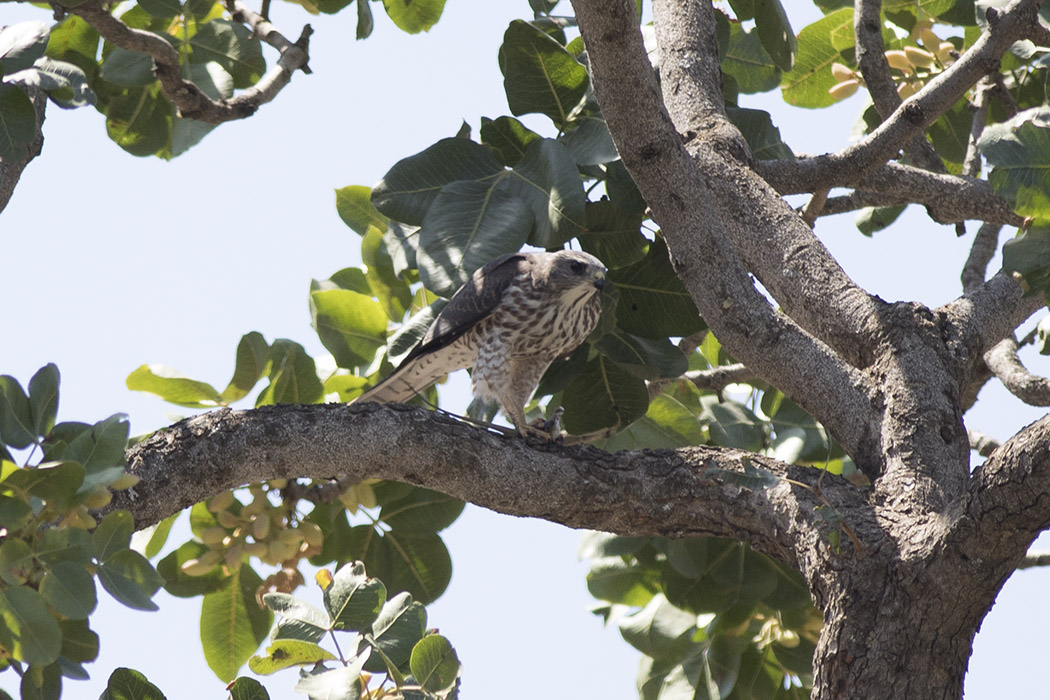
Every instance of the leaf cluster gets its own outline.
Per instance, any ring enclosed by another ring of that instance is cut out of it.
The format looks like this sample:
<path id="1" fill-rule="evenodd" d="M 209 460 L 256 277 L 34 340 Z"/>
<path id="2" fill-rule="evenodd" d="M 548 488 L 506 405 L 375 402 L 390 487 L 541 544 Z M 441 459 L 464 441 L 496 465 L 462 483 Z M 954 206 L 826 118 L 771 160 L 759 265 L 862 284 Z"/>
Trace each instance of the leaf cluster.
<path id="1" fill-rule="evenodd" d="M 98 522 L 90 512 L 109 503 L 113 490 L 131 488 L 137 480 L 124 471 L 124 451 L 128 443 L 128 422 L 119 414 L 96 423 L 56 422 L 60 374 L 54 365 L 44 366 L 32 377 L 26 391 L 13 376 L 0 375 L 0 641 L 0 670 L 19 675 L 21 698 L 59 698 L 63 678 L 82 679 L 89 677 L 83 665 L 97 658 L 99 640 L 88 624 L 97 603 L 96 579 L 109 594 L 124 605 L 139 610 L 156 610 L 151 598 L 163 581 L 146 558 L 130 547 L 134 524 L 129 512 L 114 509 Z M 21 467 L 15 460 L 15 455 L 24 455 Z"/>

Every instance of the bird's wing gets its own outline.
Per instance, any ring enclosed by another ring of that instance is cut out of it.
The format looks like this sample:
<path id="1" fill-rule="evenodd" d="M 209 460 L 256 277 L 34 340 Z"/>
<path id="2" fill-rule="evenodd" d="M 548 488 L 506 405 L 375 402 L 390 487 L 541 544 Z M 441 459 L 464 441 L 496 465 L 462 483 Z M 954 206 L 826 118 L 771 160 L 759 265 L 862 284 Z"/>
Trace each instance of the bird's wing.
<path id="1" fill-rule="evenodd" d="M 453 296 L 439 314 L 424 337 L 405 358 L 394 372 L 359 397 L 356 401 L 377 401 L 381 402 L 404 401 L 419 393 L 446 374 L 468 366 L 473 362 L 473 355 L 454 343 L 493 312 L 502 300 L 504 293 L 520 275 L 527 273 L 530 260 L 528 254 L 516 253 L 497 257 L 475 273 Z"/>

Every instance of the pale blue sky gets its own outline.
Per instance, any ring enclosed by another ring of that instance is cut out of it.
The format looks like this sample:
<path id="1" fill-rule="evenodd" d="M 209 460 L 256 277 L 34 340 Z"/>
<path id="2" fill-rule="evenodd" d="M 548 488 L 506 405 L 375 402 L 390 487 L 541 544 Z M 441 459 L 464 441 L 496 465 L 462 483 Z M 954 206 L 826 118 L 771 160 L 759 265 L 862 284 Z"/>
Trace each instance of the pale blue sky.
<path id="1" fill-rule="evenodd" d="M 92 109 L 48 111 L 44 154 L 30 165 L 0 223 L 5 263 L 2 281 L 4 340 L 0 347 L 0 370 L 24 381 L 49 360 L 59 364 L 63 378 L 60 420 L 96 420 L 118 411 L 130 413 L 134 434 L 150 431 L 171 422 L 161 400 L 126 391 L 123 380 L 138 364 L 160 362 L 222 387 L 229 378 L 237 340 L 247 331 L 295 339 L 317 356 L 325 353 L 310 327 L 306 299 L 310 278 L 325 278 L 342 267 L 359 264 L 359 238 L 336 217 L 333 189 L 350 184 L 372 184 L 397 160 L 456 132 L 464 118 L 477 131 L 481 115 L 494 118 L 507 112 L 495 55 L 509 20 L 529 15 L 527 1 L 449 0 L 444 18 L 429 35 L 404 36 L 379 14 L 372 39 L 355 42 L 353 12 L 333 17 L 311 17 L 292 4 L 274 3 L 274 22 L 293 38 L 306 21 L 314 25 L 309 76 L 298 74 L 283 93 L 249 120 L 222 126 L 191 151 L 170 163 L 128 156 L 106 138 L 103 118 Z M 445 535 L 456 567 L 450 591 L 429 609 L 430 623 L 451 639 L 464 663 L 463 697 L 525 700 L 538 696 L 632 700 L 638 654 L 585 610 L 591 602 L 576 555 L 579 533 L 544 522 L 511 518 L 473 507 Z M 855 231 L 851 215 L 820 221 L 816 230 L 857 282 L 886 299 L 915 299 L 935 306 L 959 295 L 958 275 L 973 234 L 957 240 L 953 228 L 931 224 L 920 211 L 910 211 L 895 229 L 867 240 Z M 66 698 L 96 698 L 113 667 L 125 665 L 143 670 L 169 697 L 225 697 L 222 686 L 204 665 L 197 639 L 198 602 L 160 596 L 160 613 L 139 613 L 104 601 L 92 622 L 103 638 L 103 653 L 87 683 L 66 682 Z M 1039 670 L 1047 652 L 1049 572 L 1027 570 L 1012 578 L 977 639 L 967 696 L 1038 695 L 1046 688 Z M 744 103 L 769 109 L 795 151 L 822 152 L 844 146 L 862 98 L 822 111 L 789 110 L 773 95 Z M 1040 415 L 989 385 L 969 424 L 1002 439 Z M 0 24 L 50 17 L 47 11 L 6 2 L 0 10 Z M 295 698 L 293 672 L 265 680 L 273 698 Z M 462 401 L 465 382 L 457 378 L 448 390 Z M 16 691 L 13 674 L 3 674 L 0 687 Z M 1032 366 L 1050 374 L 1050 364 L 1039 357 Z M 796 32 L 806 22 L 792 15 Z"/>

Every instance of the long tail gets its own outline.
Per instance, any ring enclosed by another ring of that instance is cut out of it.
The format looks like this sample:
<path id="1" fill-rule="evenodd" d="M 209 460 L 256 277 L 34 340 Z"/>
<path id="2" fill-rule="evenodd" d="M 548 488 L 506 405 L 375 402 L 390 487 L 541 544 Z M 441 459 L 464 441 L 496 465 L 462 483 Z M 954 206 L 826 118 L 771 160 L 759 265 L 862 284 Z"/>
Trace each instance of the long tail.
<path id="1" fill-rule="evenodd" d="M 461 353 L 452 352 L 450 348 L 443 348 L 419 356 L 404 363 L 379 383 L 357 398 L 355 402 L 373 401 L 378 402 L 404 402 L 419 394 L 446 374 L 470 365 L 470 360 L 462 361 Z"/>

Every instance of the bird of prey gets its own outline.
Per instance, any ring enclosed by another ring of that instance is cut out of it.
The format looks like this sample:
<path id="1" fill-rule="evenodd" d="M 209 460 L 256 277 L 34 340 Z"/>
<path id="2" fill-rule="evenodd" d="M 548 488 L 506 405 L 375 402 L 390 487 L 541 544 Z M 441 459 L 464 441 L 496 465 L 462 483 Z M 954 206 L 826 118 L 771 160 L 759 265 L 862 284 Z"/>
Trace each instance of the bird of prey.
<path id="1" fill-rule="evenodd" d="M 564 250 L 555 252 L 517 253 L 500 256 L 479 269 L 451 298 L 420 341 L 393 373 L 359 397 L 358 401 L 396 402 L 409 400 L 443 376 L 458 369 L 473 367 L 472 384 L 474 396 L 485 402 L 497 401 L 522 436 L 534 431 L 525 421 L 524 406 L 550 363 L 576 349 L 596 327 L 601 309 L 600 290 L 604 287 L 606 268 L 595 256 L 582 252 Z"/>

